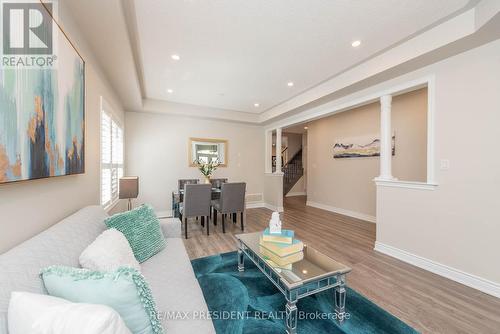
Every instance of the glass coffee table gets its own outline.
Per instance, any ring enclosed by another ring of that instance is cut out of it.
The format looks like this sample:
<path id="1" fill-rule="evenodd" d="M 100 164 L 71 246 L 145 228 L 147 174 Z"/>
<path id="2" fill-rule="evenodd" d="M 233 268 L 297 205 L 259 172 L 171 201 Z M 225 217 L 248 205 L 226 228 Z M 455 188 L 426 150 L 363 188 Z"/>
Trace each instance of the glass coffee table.
<path id="1" fill-rule="evenodd" d="M 346 274 L 350 272 L 350 268 L 334 260 L 311 247 L 304 244 L 304 255 L 303 259 L 297 262 L 293 263 L 291 269 L 281 269 L 271 266 L 261 253 L 260 250 L 259 240 L 262 232 L 235 235 L 238 241 L 238 271 L 244 271 L 244 255 L 246 255 L 284 295 L 287 301 L 286 310 L 286 323 L 287 333 L 291 334 L 295 334 L 297 329 L 297 322 L 298 310 L 296 304 L 299 299 L 309 296 L 328 289 L 334 289 L 335 307 L 335 314 L 337 319 L 341 324 L 345 317 L 346 283 Z"/>

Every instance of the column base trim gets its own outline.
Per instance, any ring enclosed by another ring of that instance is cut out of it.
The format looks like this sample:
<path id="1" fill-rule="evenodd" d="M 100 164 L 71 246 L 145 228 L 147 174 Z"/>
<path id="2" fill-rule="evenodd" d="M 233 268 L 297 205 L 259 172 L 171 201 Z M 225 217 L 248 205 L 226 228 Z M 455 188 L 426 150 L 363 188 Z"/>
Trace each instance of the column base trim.
<path id="1" fill-rule="evenodd" d="M 402 181 L 396 179 L 392 180 L 379 178 L 375 178 L 373 181 L 375 182 L 377 186 L 390 187 L 425 190 L 435 190 L 438 186 L 438 184 L 425 182 Z"/>
<path id="2" fill-rule="evenodd" d="M 265 203 L 261 201 L 257 202 L 252 202 L 246 203 L 246 209 L 259 208 L 265 207 Z"/>

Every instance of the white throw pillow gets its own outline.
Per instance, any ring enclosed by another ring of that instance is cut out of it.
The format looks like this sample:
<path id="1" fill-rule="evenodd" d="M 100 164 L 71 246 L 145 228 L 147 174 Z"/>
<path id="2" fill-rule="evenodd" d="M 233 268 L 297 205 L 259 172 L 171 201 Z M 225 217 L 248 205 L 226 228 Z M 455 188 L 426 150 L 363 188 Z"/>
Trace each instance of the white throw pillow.
<path id="1" fill-rule="evenodd" d="M 140 265 L 135 258 L 132 250 L 128 241 L 123 234 L 116 229 L 112 228 L 105 231 L 97 237 L 95 241 L 90 244 L 82 253 L 79 258 L 80 265 L 84 268 L 95 271 L 115 271 L 120 267 L 127 266 L 141 271 Z"/>
<path id="2" fill-rule="evenodd" d="M 12 292 L 8 312 L 8 328 L 10 334 L 65 334 L 69 333 L 76 334 L 132 334 L 126 326 L 117 312 L 108 306 L 102 305 L 79 303 L 72 303 L 63 299 L 46 295 L 36 294 L 25 292 Z"/>
<path id="3" fill-rule="evenodd" d="M 33 326 L 33 334 L 131 334 L 131 333 L 118 313 L 110 307 L 103 305 L 79 303 L 69 303 L 71 304 L 57 306 L 49 308 L 41 317 L 37 319 Z"/>
<path id="4" fill-rule="evenodd" d="M 12 291 L 8 309 L 8 324 L 9 334 L 21 334 L 32 333 L 32 326 L 38 317 L 45 312 L 48 308 L 65 304 L 69 304 L 70 302 L 60 298 L 44 295 L 25 292 L 13 292 Z"/>

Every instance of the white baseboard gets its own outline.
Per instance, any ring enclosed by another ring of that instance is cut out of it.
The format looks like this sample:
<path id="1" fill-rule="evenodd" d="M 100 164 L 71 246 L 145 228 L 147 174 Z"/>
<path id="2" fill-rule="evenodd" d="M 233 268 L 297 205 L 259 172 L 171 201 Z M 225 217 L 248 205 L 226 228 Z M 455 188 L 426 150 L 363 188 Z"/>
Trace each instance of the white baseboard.
<path id="1" fill-rule="evenodd" d="M 260 208 L 265 207 L 265 203 L 263 202 L 248 202 L 250 203 L 246 203 L 245 207 L 247 208 L 245 209 Z"/>
<path id="2" fill-rule="evenodd" d="M 252 203 L 247 203 L 246 206 L 247 209 L 258 208 L 266 208 L 273 211 L 283 212 L 285 208 L 281 207 L 277 207 L 273 205 L 263 202 L 250 202 Z"/>
<path id="3" fill-rule="evenodd" d="M 158 218 L 169 218 L 173 216 L 172 211 L 170 210 L 167 210 L 163 211 L 156 211 L 156 214 Z"/>
<path id="4" fill-rule="evenodd" d="M 308 206 L 314 207 L 328 211 L 344 215 L 358 219 L 373 223 L 376 223 L 376 217 L 362 213 L 356 212 L 327 205 L 311 201 L 307 201 L 306 204 Z"/>
<path id="5" fill-rule="evenodd" d="M 252 203 L 247 203 L 246 206 L 247 209 L 258 208 L 266 208 L 273 211 L 283 212 L 285 208 L 281 207 L 277 207 L 273 205 L 267 203 L 261 202 L 250 202 Z"/>
<path id="6" fill-rule="evenodd" d="M 270 210 L 280 212 L 284 212 L 284 208 L 283 207 L 279 207 L 266 203 L 264 203 L 264 207 Z"/>
<path id="7" fill-rule="evenodd" d="M 394 247 L 376 241 L 374 250 L 398 259 L 402 261 L 413 265 L 462 284 L 478 290 L 490 295 L 500 298 L 500 284 L 462 271 L 445 265 L 422 257 Z"/>
<path id="8" fill-rule="evenodd" d="M 287 193 L 285 197 L 301 196 L 305 196 L 306 194 L 306 192 L 290 192 L 288 193 Z"/>

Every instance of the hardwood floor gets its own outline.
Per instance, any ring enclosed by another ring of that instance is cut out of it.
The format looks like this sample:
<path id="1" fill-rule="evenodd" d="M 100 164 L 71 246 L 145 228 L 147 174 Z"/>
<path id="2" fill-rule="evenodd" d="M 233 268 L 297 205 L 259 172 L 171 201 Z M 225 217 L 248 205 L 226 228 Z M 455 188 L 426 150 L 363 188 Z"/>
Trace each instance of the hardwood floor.
<path id="1" fill-rule="evenodd" d="M 311 207 L 305 206 L 305 197 L 290 197 L 285 199 L 285 211 L 282 217 L 284 228 L 294 229 L 297 237 L 333 258 L 351 267 L 352 271 L 347 277 L 347 284 L 381 307 L 423 333 L 500 333 L 500 300 L 478 291 L 374 251 L 375 233 L 375 224 L 370 223 Z M 191 259 L 236 250 L 236 241 L 233 235 L 241 233 L 239 224 L 226 223 L 226 234 L 223 234 L 219 218 L 219 225 L 210 229 L 211 235 L 206 237 L 206 230 L 202 230 L 199 223 L 190 222 L 188 227 L 189 239 L 184 242 Z M 262 231 L 267 224 L 272 211 L 260 208 L 247 210 L 245 232 Z"/>

